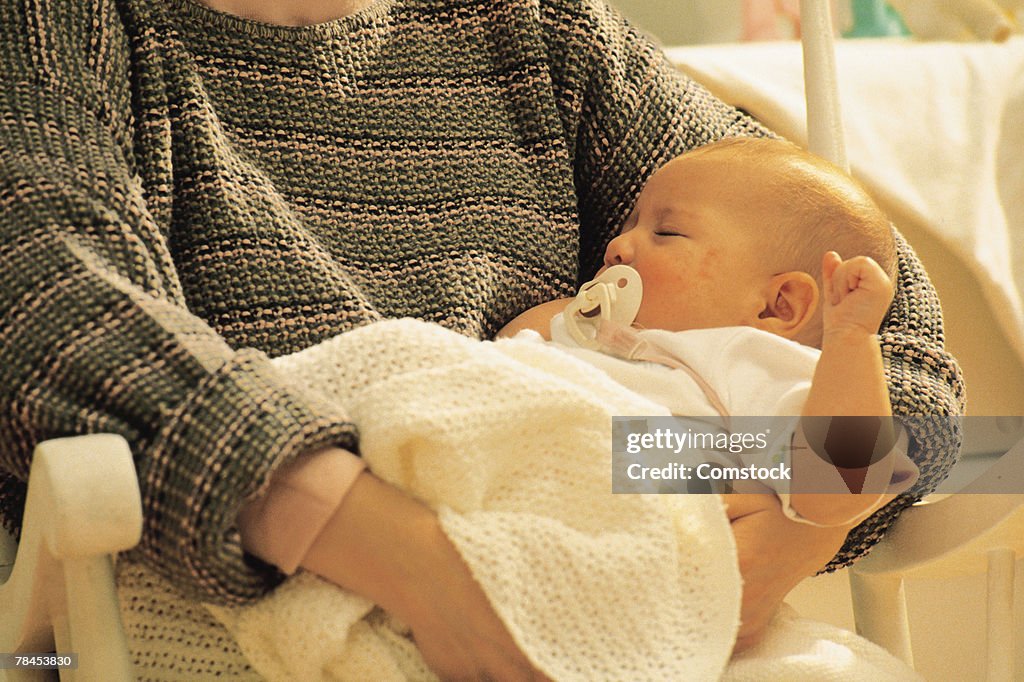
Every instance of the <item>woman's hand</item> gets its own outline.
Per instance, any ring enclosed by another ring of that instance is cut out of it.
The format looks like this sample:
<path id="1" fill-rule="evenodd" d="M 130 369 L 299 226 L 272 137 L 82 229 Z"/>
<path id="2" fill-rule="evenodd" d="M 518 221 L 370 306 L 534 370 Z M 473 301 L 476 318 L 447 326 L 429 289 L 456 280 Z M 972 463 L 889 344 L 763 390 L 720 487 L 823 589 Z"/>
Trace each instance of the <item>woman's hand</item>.
<path id="1" fill-rule="evenodd" d="M 795 522 L 783 516 L 778 498 L 772 493 L 738 494 L 723 495 L 737 546 L 740 570 L 743 580 L 741 623 L 733 654 L 746 650 L 759 642 L 786 595 L 803 579 L 816 573 L 839 551 L 851 526 L 821 528 Z"/>
<path id="2" fill-rule="evenodd" d="M 359 475 L 338 510 L 307 555 L 301 566 L 346 589 L 369 598 L 408 625 L 427 664 L 445 680 L 546 680 L 520 651 L 461 558 L 444 533 L 434 512 L 366 471 Z"/>

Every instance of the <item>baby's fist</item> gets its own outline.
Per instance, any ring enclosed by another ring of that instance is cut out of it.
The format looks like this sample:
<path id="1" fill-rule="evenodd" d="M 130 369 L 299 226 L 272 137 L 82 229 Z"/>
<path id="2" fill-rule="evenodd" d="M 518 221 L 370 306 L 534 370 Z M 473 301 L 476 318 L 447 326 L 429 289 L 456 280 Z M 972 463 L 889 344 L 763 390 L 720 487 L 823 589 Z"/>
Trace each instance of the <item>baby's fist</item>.
<path id="1" fill-rule="evenodd" d="M 824 255 L 822 266 L 824 291 L 823 299 L 823 321 L 825 334 L 844 331 L 863 331 L 869 334 L 876 334 L 892 301 L 894 290 L 890 278 L 875 260 L 865 256 L 858 256 L 844 261 L 834 250 Z"/>

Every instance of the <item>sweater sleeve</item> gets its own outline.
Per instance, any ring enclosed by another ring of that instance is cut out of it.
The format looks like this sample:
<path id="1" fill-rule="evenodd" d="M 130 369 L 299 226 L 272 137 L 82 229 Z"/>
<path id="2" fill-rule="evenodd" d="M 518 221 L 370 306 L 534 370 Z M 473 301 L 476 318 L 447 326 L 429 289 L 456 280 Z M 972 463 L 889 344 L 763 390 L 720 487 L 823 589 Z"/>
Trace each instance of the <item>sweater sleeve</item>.
<path id="1" fill-rule="evenodd" d="M 299 454 L 329 444 L 352 448 L 355 434 L 344 414 L 292 388 L 263 354 L 251 349 L 235 350 L 188 309 L 160 226 L 147 209 L 146 196 L 122 140 L 88 94 L 94 83 L 72 93 L 43 72 L 61 67 L 31 44 L 23 54 L 6 38 L 0 48 L 3 68 L 0 72 L 0 472 L 0 513 L 9 525 L 18 525 L 33 446 L 45 438 L 107 431 L 123 435 L 133 447 L 144 509 L 143 538 L 135 553 L 193 598 L 222 603 L 242 602 L 262 594 L 282 577 L 277 572 L 244 556 L 234 521 L 243 501 L 264 491 L 275 468 Z"/>
<path id="2" fill-rule="evenodd" d="M 574 141 L 574 164 L 581 225 L 580 278 L 585 281 L 601 264 L 604 248 L 617 231 L 650 175 L 668 160 L 689 149 L 730 135 L 773 135 L 749 116 L 719 101 L 702 86 L 673 68 L 658 47 L 600 0 L 541 0 L 541 16 L 550 51 L 556 95 L 568 139 Z M 878 541 L 903 509 L 938 486 L 957 458 L 961 435 L 955 415 L 963 414 L 964 384 L 957 362 L 944 350 L 941 311 L 935 290 L 910 245 L 898 237 L 899 277 L 895 302 L 880 335 L 894 413 L 903 419 L 911 436 L 910 455 L 922 472 L 916 486 L 852 530 L 843 549 L 826 568 L 830 570 L 851 563 Z"/>

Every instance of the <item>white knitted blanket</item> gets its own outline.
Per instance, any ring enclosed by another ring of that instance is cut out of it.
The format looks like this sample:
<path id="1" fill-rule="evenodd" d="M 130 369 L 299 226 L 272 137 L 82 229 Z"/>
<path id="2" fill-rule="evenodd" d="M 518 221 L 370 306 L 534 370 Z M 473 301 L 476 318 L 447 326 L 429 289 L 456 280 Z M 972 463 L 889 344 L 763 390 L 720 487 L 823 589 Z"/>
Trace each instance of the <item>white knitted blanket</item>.
<path id="1" fill-rule="evenodd" d="M 589 366 L 546 344 L 519 339 L 480 343 L 421 321 L 401 320 L 373 324 L 275 362 L 285 374 L 306 388 L 345 405 L 360 430 L 361 453 L 374 473 L 413 494 L 438 511 L 442 525 L 522 650 L 543 671 L 556 680 L 716 680 L 725 668 L 738 626 L 740 583 L 732 534 L 717 495 L 611 495 L 611 416 L 665 414 L 665 410 L 626 390 Z M 256 669 L 268 679 L 427 679 L 431 677 L 401 624 L 392 622 L 370 603 L 301 573 L 256 605 L 239 609 L 213 609 Z"/>

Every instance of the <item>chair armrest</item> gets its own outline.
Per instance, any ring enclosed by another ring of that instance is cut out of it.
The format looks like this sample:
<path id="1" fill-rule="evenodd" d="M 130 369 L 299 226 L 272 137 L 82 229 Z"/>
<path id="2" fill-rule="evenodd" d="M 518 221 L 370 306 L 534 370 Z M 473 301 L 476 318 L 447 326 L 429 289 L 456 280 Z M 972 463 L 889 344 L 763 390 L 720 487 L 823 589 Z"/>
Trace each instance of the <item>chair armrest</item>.
<path id="1" fill-rule="evenodd" d="M 1013 680 L 1013 586 L 1015 561 L 1024 555 L 1024 494 L 973 494 L 957 493 L 913 506 L 904 512 L 887 535 L 870 554 L 852 566 L 849 574 L 857 632 L 914 666 L 903 580 L 907 577 L 943 578 L 987 573 L 987 615 L 986 638 L 988 680 Z"/>
<path id="2" fill-rule="evenodd" d="M 906 510 L 881 543 L 866 557 L 856 563 L 853 568 L 856 573 L 874 575 L 893 573 L 935 578 L 984 573 L 987 569 L 987 551 L 1001 547 L 1009 548 L 1018 556 L 1024 556 L 1024 494 L 979 494 L 954 493 L 932 502 L 919 503 Z"/>
<path id="3" fill-rule="evenodd" d="M 65 677 L 87 679 L 132 680 L 131 666 L 119 613 L 113 577 L 113 554 L 133 547 L 141 538 L 142 514 L 137 478 L 128 443 L 117 435 L 99 434 L 46 441 L 37 446 L 32 463 L 21 539 L 11 575 L 0 588 L 0 612 L 5 613 L 0 626 L 0 651 L 10 653 L 36 653 L 52 651 L 79 654 L 78 669 Z M 13 670 L 0 670 L 0 677 L 15 678 Z"/>

